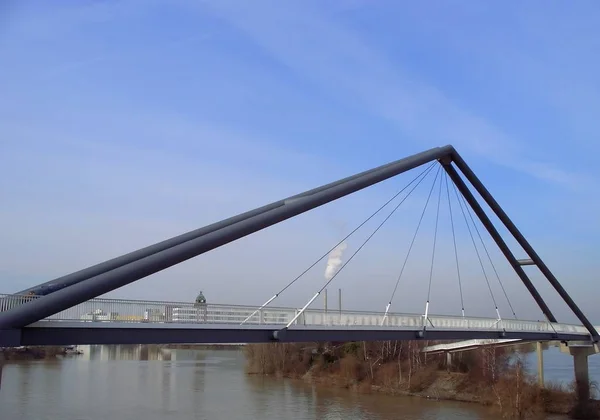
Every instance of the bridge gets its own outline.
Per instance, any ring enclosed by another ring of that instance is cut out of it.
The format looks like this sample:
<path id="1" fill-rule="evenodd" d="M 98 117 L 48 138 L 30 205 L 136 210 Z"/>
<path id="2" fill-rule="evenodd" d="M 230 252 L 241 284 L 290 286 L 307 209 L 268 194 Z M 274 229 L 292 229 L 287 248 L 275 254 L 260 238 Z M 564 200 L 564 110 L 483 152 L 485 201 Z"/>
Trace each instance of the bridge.
<path id="1" fill-rule="evenodd" d="M 523 340 L 589 343 L 582 352 L 576 345 L 570 350 L 576 361 L 576 372 L 581 371 L 591 348 L 597 349 L 598 331 L 572 299 L 549 268 L 460 155 L 451 145 L 431 149 L 278 201 L 21 291 L 0 297 L 0 346 L 74 344 L 267 342 L 388 340 Z M 281 222 L 399 175 L 416 169 L 420 172 L 377 210 L 300 274 L 260 306 L 196 305 L 190 303 L 133 301 L 98 298 L 109 292 Z M 412 194 L 418 188 L 433 179 L 432 185 L 425 190 L 427 198 L 415 230 L 391 295 L 383 312 L 331 311 L 310 308 L 315 301 Z M 430 202 L 434 202 L 435 223 L 428 280 L 428 292 L 422 314 L 401 314 L 390 311 L 401 279 Z M 461 315 L 443 316 L 430 314 L 430 299 L 437 245 L 438 228 L 442 199 L 446 200 L 452 228 L 457 283 L 461 304 Z M 345 242 L 369 221 L 391 207 L 384 219 L 341 266 L 335 266 L 320 289 L 301 308 L 275 308 L 271 303 L 320 262 L 343 249 Z M 462 218 L 466 226 L 496 313 L 496 318 L 479 318 L 465 315 L 462 279 L 455 229 Z M 476 220 L 492 240 L 543 314 L 545 321 L 518 320 L 478 226 Z M 560 323 L 530 279 L 524 266 L 536 267 L 580 322 L 576 325 Z M 517 258 L 484 209 L 483 204 L 488 208 L 526 254 Z M 501 316 L 497 299 L 490 284 L 495 276 L 510 307 L 513 320 Z M 486 256 L 492 268 L 485 269 Z"/>
<path id="2" fill-rule="evenodd" d="M 589 340 L 589 333 L 584 326 L 535 321 L 473 317 L 429 315 L 426 321 L 424 315 L 358 311 L 329 311 L 312 309 L 272 307 L 208 304 L 200 306 L 187 302 L 161 302 L 95 298 L 33 323 L 22 329 L 20 345 L 119 344 L 202 343 L 247 343 L 270 342 L 276 339 L 283 342 L 337 341 L 410 340 L 425 337 L 431 340 L 457 340 L 478 336 L 477 346 L 497 338 L 503 341 L 526 340 L 542 341 L 553 340 Z M 7 311 L 32 297 L 25 295 L 0 295 L 0 311 Z M 273 336 L 276 331 L 280 337 Z M 456 347 L 458 343 L 449 343 Z"/>

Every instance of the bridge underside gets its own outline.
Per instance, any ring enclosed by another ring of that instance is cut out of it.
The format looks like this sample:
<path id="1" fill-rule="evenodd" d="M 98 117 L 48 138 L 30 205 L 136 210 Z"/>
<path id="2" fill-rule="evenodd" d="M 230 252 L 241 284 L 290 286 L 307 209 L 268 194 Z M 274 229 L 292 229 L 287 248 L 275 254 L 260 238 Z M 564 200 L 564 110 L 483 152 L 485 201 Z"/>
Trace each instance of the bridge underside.
<path id="1" fill-rule="evenodd" d="M 98 323 L 84 325 L 80 322 L 56 322 L 42 321 L 19 330 L 0 330 L 0 346 L 66 345 L 77 344 L 154 344 L 209 343 L 262 343 L 275 342 L 375 341 L 394 340 L 453 340 L 476 339 L 513 339 L 543 341 L 556 340 L 561 341 L 584 340 L 588 339 L 587 334 L 569 333 L 535 332 L 488 330 L 474 330 L 464 331 L 447 329 L 426 331 L 424 336 L 422 328 L 406 328 L 398 329 L 386 327 L 340 327 L 297 326 L 282 330 L 280 325 L 241 326 L 237 325 L 195 325 L 170 323 L 161 325 L 151 324 L 132 324 Z"/>
<path id="2" fill-rule="evenodd" d="M 469 340 L 440 344 L 426 347 L 422 350 L 424 353 L 433 354 L 462 352 L 484 347 L 493 347 L 498 348 L 508 346 L 512 346 L 520 344 L 527 343 L 528 341 L 516 339 L 508 339 L 486 340 L 471 339 Z"/>

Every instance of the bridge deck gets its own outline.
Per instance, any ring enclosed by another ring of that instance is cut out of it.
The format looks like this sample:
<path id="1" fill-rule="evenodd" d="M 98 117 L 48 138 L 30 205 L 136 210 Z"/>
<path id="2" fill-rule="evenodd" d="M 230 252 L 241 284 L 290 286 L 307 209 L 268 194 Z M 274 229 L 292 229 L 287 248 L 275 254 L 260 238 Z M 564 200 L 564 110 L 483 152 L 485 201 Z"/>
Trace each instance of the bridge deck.
<path id="1" fill-rule="evenodd" d="M 240 343 L 273 341 L 273 332 L 281 330 L 299 313 L 297 308 L 270 307 L 261 309 L 255 306 L 222 305 L 216 304 L 196 305 L 184 302 L 164 302 L 112 299 L 99 298 L 82 303 L 22 329 L 17 337 L 3 339 L 13 342 L 18 339 L 21 345 L 97 344 L 156 343 Z M 543 340 L 586 340 L 590 334 L 583 326 L 523 320 L 500 320 L 488 318 L 430 315 L 426 320 L 423 315 L 390 313 L 385 318 L 383 312 L 347 311 L 326 311 L 315 309 L 307 309 L 284 334 L 278 332 L 278 341 L 341 341 L 406 340 L 424 338 L 433 340 L 498 339 Z M 27 302 L 23 296 L 0 296 L 0 312 Z M 5 331 L 2 336 L 9 337 Z"/>
<path id="2" fill-rule="evenodd" d="M 422 338 L 422 328 L 416 327 L 342 326 L 297 325 L 285 330 L 282 325 L 258 325 L 206 324 L 101 322 L 95 323 L 60 321 L 40 321 L 21 330 L 18 339 L 21 345 L 113 344 L 153 344 L 176 343 L 249 343 L 272 342 L 276 332 L 278 341 L 286 342 L 410 340 L 425 338 L 433 340 L 457 340 L 475 337 L 482 340 L 497 339 L 501 337 L 520 340 L 585 340 L 587 336 L 577 333 L 559 333 L 539 331 L 533 332 L 524 331 L 473 329 L 469 330 L 451 329 L 428 329 Z"/>

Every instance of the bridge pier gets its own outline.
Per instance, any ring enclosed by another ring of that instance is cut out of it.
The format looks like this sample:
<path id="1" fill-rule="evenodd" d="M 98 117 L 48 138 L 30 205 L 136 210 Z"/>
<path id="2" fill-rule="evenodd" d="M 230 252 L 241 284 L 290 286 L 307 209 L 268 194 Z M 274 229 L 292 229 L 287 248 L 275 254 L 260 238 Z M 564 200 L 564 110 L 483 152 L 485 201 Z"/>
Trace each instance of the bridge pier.
<path id="1" fill-rule="evenodd" d="M 536 346 L 537 360 L 538 380 L 538 384 L 540 388 L 545 388 L 544 373 L 543 351 L 542 342 L 537 341 Z"/>
<path id="2" fill-rule="evenodd" d="M 584 401 L 588 401 L 590 396 L 589 381 L 588 354 L 586 351 L 579 348 L 575 350 L 572 354 L 574 358 L 574 364 L 575 380 L 577 385 L 577 389 L 578 399 Z"/>
<path id="3" fill-rule="evenodd" d="M 578 404 L 575 410 L 583 412 L 587 411 L 590 398 L 590 386 L 588 360 L 588 356 L 596 354 L 600 352 L 598 344 L 586 342 L 570 342 L 568 343 L 561 343 L 560 348 L 561 352 L 573 356 L 574 362 L 574 372 Z"/>

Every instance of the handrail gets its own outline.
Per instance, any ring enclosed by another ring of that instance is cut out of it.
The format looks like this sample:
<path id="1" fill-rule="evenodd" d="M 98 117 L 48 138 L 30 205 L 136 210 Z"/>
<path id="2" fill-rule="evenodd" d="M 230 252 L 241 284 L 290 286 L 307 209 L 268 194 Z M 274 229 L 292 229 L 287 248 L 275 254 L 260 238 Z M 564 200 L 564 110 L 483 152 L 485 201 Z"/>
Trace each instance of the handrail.
<path id="1" fill-rule="evenodd" d="M 302 319 L 298 318 L 298 309 L 286 307 L 263 307 L 252 305 L 232 305 L 208 303 L 200 305 L 190 302 L 115 299 L 109 298 L 95 298 L 53 315 L 41 321 L 52 321 L 148 323 L 191 323 L 214 324 L 239 324 L 245 320 L 245 325 L 288 325 L 292 328 L 298 324 L 320 326 L 344 326 L 390 328 L 419 328 L 422 324 L 422 314 L 388 313 L 373 311 L 349 310 L 334 314 L 317 309 L 306 309 L 302 315 Z M 459 315 L 427 315 L 433 322 L 432 330 L 459 330 L 475 331 L 499 329 L 496 318 L 488 317 L 463 317 Z M 514 320 L 505 320 L 503 328 L 512 331 L 545 332 L 566 332 L 585 335 L 586 331 L 583 325 L 557 324 L 549 325 L 548 321 Z M 30 295 L 0 295 L 0 313 L 39 297 Z M 386 319 L 385 325 L 381 325 L 382 319 Z"/>

